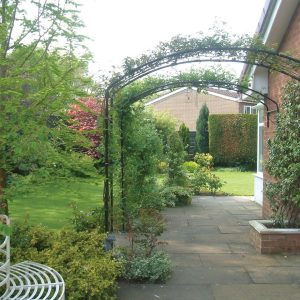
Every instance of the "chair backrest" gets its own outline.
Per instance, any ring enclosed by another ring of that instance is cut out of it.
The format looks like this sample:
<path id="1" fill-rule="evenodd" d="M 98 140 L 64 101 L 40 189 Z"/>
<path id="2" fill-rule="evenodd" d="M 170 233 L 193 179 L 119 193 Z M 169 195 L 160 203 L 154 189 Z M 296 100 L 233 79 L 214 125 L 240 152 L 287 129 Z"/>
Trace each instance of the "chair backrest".
<path id="1" fill-rule="evenodd" d="M 0 248 L 0 287 L 1 287 L 5 285 L 9 288 L 10 278 L 10 235 L 6 234 L 0 230 L 0 234 L 2 237 L 0 243 L 1 241 Z M 4 225 L 5 226 L 9 226 L 10 222 L 9 218 L 5 215 L 0 215 L 0 223 Z"/>

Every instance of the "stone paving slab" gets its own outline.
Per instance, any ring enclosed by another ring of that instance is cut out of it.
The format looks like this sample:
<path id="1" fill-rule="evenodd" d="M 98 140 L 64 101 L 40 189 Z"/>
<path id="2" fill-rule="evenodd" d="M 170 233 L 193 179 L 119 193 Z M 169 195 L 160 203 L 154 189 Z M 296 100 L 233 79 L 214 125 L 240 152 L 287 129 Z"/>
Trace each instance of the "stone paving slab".
<path id="1" fill-rule="evenodd" d="M 300 283 L 300 274 L 299 267 L 279 267 L 281 268 L 275 267 L 247 267 L 247 272 L 248 270 L 249 275 L 254 283 L 264 284 L 269 283 L 277 283 L 275 284 L 282 283 L 282 284 L 289 283 Z M 299 295 L 299 300 L 300 298 L 300 293 Z"/>
<path id="2" fill-rule="evenodd" d="M 279 261 L 271 256 L 265 256 L 256 254 L 239 254 L 232 253 L 228 254 L 200 254 L 200 258 L 204 266 L 244 266 L 242 267 L 251 266 L 264 266 L 262 267 L 273 266 L 280 267 Z"/>
<path id="3" fill-rule="evenodd" d="M 160 247 L 169 253 L 174 267 L 172 277 L 164 284 L 136 284 L 121 282 L 118 295 L 120 300 L 149 300 L 153 299 L 174 300 L 267 300 L 281 299 L 288 300 L 300 299 L 300 256 L 268 255 L 259 255 L 249 242 L 249 219 L 260 219 L 261 213 L 261 207 L 246 197 L 200 197 L 194 198 L 191 206 L 187 207 L 167 209 L 163 214 L 166 220 L 167 229 L 159 239 L 165 242 Z M 126 243 L 126 238 L 123 234 L 120 240 Z"/>
<path id="4" fill-rule="evenodd" d="M 173 285 L 146 284 L 128 284 L 120 283 L 120 289 L 118 295 L 118 299 L 123 300 L 181 300 L 214 300 L 213 292 L 211 285 L 207 284 L 203 285 L 177 285 L 175 289 Z"/>
<path id="5" fill-rule="evenodd" d="M 272 300 L 276 299 L 281 300 L 300 300 L 300 285 L 284 284 L 251 284 L 245 285 L 231 284 L 229 285 L 217 285 L 213 287 L 214 300 L 222 300 L 226 299 L 231 300 Z"/>
<path id="6" fill-rule="evenodd" d="M 196 267 L 203 266 L 203 264 L 200 258 L 200 255 L 198 254 L 180 253 L 169 253 L 172 264 L 175 267 L 181 266 L 190 267 Z"/>
<path id="7" fill-rule="evenodd" d="M 175 267 L 171 278 L 167 284 L 174 285 L 180 284 L 183 285 L 214 284 L 226 284 L 234 282 L 235 283 L 251 283 L 252 281 L 247 272 L 244 268 L 240 267 L 212 267 L 200 266 L 188 267 Z"/>

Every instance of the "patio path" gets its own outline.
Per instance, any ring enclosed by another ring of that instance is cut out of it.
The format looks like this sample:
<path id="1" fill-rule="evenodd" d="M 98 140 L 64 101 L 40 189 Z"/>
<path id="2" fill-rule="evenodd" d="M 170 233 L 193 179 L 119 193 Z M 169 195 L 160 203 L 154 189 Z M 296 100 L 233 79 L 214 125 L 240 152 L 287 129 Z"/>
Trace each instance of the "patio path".
<path id="1" fill-rule="evenodd" d="M 252 219 L 259 219 L 261 214 L 261 207 L 246 197 L 206 197 L 195 197 L 191 206 L 187 207 L 167 209 L 164 213 L 167 221 L 167 229 L 160 238 L 168 243 L 164 248 L 169 253 L 174 265 L 172 276 L 165 284 L 138 284 L 120 283 L 118 299 L 123 300 L 150 300 L 154 299 L 173 300 L 255 300 L 283 299 L 285 300 L 300 299 L 300 256 L 266 255 L 257 254 L 254 249 L 249 243 L 249 230 L 248 221 Z"/>

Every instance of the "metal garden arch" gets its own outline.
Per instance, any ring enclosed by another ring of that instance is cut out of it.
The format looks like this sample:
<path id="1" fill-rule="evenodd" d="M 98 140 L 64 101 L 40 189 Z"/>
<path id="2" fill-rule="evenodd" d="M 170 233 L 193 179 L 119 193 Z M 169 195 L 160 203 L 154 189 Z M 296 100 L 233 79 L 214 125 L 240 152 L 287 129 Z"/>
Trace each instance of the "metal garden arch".
<path id="1" fill-rule="evenodd" d="M 264 47 L 260 48 L 230 46 L 204 46 L 194 42 L 188 44 L 189 48 L 172 51 L 168 50 L 162 53 L 155 53 L 155 55 L 143 56 L 139 61 L 131 61 L 130 65 L 125 67 L 124 73 L 115 75 L 110 81 L 105 91 L 104 142 L 104 166 L 105 172 L 103 201 L 104 199 L 105 223 L 105 228 L 106 232 L 113 231 L 113 178 L 110 169 L 112 169 L 112 164 L 109 153 L 109 141 L 110 135 L 109 131 L 112 124 L 112 119 L 110 116 L 110 110 L 113 106 L 113 101 L 117 93 L 122 89 L 135 81 L 160 70 L 184 64 L 206 62 L 228 62 L 243 63 L 258 66 L 281 73 L 293 79 L 300 81 L 300 60 L 295 58 L 273 50 L 268 50 Z M 241 90 L 242 85 L 228 82 L 184 82 L 180 82 L 161 85 L 137 95 L 131 101 L 123 104 L 128 105 L 156 92 L 171 88 L 180 87 L 188 85 L 192 85 L 196 87 L 207 87 L 212 86 L 226 88 L 232 90 Z M 279 108 L 276 101 L 262 94 L 258 91 L 248 88 L 247 90 L 254 94 L 262 97 L 261 102 L 267 107 L 267 117 L 271 112 L 262 100 L 267 99 L 275 104 L 277 112 Z M 253 96 L 244 92 L 246 95 Z"/>

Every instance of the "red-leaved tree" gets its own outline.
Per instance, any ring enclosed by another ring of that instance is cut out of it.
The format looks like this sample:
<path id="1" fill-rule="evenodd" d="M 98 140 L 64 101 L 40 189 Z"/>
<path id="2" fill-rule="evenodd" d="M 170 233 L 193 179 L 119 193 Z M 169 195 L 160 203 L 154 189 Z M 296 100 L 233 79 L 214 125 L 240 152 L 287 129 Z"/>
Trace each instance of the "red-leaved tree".
<path id="1" fill-rule="evenodd" d="M 78 100 L 79 103 L 72 106 L 68 113 L 71 119 L 71 123 L 70 128 L 80 131 L 85 136 L 89 139 L 91 143 L 91 147 L 86 148 L 82 148 L 81 151 L 94 158 L 99 158 L 100 156 L 99 152 L 97 148 L 99 147 L 101 140 L 98 123 L 99 117 L 103 112 L 103 100 L 98 98 L 83 98 Z"/>

